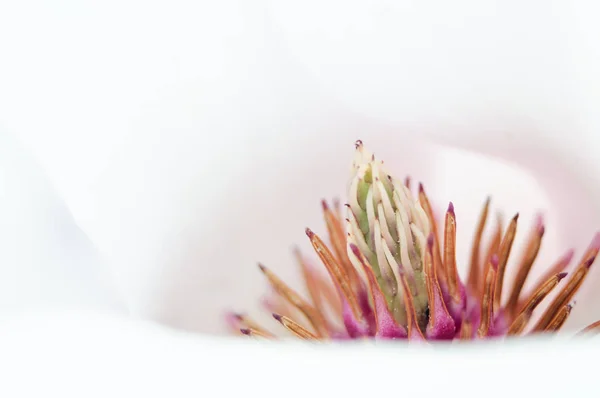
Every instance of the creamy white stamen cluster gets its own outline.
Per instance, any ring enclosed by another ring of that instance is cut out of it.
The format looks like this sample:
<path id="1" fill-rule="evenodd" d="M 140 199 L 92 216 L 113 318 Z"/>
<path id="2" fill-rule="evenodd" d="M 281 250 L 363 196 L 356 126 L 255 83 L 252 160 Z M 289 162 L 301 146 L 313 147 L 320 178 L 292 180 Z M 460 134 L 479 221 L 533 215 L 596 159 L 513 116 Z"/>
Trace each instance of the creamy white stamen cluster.
<path id="1" fill-rule="evenodd" d="M 424 258 L 431 227 L 426 213 L 418 200 L 414 198 L 409 188 L 401 181 L 393 177 L 386 172 L 382 161 L 376 159 L 373 154 L 364 148 L 362 143 L 358 140 L 352 170 L 352 176 L 348 190 L 347 222 L 348 246 L 352 243 L 358 246 L 371 265 L 378 282 L 386 298 L 391 312 L 399 323 L 406 324 L 406 315 L 402 298 L 400 278 L 401 272 L 406 275 L 414 301 L 417 316 L 420 322 L 425 321 L 428 304 L 424 270 Z M 361 272 L 362 268 L 353 254 L 349 249 L 348 254 L 355 267 Z"/>

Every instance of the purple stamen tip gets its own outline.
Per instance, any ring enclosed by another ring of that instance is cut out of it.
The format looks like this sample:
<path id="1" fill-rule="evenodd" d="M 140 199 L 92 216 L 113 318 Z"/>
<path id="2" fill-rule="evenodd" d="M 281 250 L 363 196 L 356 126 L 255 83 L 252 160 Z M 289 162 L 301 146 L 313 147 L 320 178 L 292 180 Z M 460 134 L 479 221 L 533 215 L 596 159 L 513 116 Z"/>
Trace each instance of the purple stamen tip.
<path id="1" fill-rule="evenodd" d="M 544 235 L 545 231 L 545 227 L 542 223 L 541 225 L 538 225 L 537 230 L 538 228 L 538 233 L 540 236 Z"/>
<path id="2" fill-rule="evenodd" d="M 276 313 L 272 313 L 273 318 L 279 322 L 281 322 L 282 318 L 282 316 L 281 315 Z"/>
<path id="3" fill-rule="evenodd" d="M 250 329 L 245 328 L 241 328 L 240 331 L 242 334 L 246 335 L 250 335 L 251 333 Z"/>
<path id="4" fill-rule="evenodd" d="M 595 260 L 595 256 L 591 258 L 586 261 L 584 266 L 589 269 L 594 262 Z"/>
<path id="5" fill-rule="evenodd" d="M 536 225 L 536 227 L 541 235 L 542 234 L 543 234 L 545 229 L 544 222 L 544 218 L 542 214 L 537 214 L 535 221 Z"/>
<path id="6" fill-rule="evenodd" d="M 424 187 L 422 182 L 419 182 L 419 192 L 424 192 Z"/>
<path id="7" fill-rule="evenodd" d="M 450 213 L 454 215 L 455 212 L 453 203 L 451 202 L 449 202 L 448 211 L 447 209 L 448 213 Z"/>
<path id="8" fill-rule="evenodd" d="M 557 275 L 559 281 L 565 278 L 568 274 L 567 272 L 562 272 Z"/>
<path id="9" fill-rule="evenodd" d="M 327 211 L 329 208 L 326 200 L 324 199 L 321 200 L 322 209 L 325 211 Z"/>
<path id="10" fill-rule="evenodd" d="M 306 228 L 305 231 L 306 235 L 310 238 L 312 238 L 314 236 L 314 232 L 309 228 Z"/>

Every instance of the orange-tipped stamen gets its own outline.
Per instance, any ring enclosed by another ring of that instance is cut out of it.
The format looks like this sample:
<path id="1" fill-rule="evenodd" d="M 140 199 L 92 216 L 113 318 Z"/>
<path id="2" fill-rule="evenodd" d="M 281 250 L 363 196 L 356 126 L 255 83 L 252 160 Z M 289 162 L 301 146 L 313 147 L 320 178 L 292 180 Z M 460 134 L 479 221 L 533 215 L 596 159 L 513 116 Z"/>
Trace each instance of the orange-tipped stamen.
<path id="1" fill-rule="evenodd" d="M 356 319 L 361 319 L 361 313 L 358 300 L 351 287 L 349 278 L 343 267 L 336 260 L 332 253 L 318 235 L 314 234 L 309 228 L 306 228 L 306 233 L 309 238 L 314 249 L 325 266 L 335 284 L 339 287 L 341 292 L 348 303 Z"/>
<path id="2" fill-rule="evenodd" d="M 456 303 L 460 303 L 461 299 L 458 283 L 458 273 L 456 263 L 456 219 L 454 211 L 454 207 L 452 203 L 450 203 L 445 220 L 444 245 L 444 264 L 446 271 L 448 287 L 450 295 L 455 302 Z"/>
<path id="3" fill-rule="evenodd" d="M 552 320 L 565 305 L 569 302 L 580 287 L 588 273 L 591 266 L 598 252 L 597 250 L 588 250 L 584 256 L 583 262 L 579 265 L 566 285 L 559 293 L 549 306 L 535 326 L 534 331 L 542 331 L 546 329 Z"/>
<path id="4" fill-rule="evenodd" d="M 481 267 L 480 266 L 480 250 L 481 242 L 489 211 L 490 200 L 489 196 L 486 200 L 479 219 L 473 241 L 473 245 L 471 250 L 469 274 L 467 281 L 468 286 L 470 291 L 477 292 L 479 284 Z"/>
<path id="5" fill-rule="evenodd" d="M 596 333 L 600 332 L 600 320 L 597 321 L 587 326 L 583 329 L 576 334 L 579 335 L 589 333 Z"/>
<path id="6" fill-rule="evenodd" d="M 336 313 L 341 314 L 342 310 L 342 303 L 340 299 L 339 295 L 334 286 L 330 283 L 328 279 L 319 275 L 315 275 L 315 281 L 324 300 Z"/>
<path id="7" fill-rule="evenodd" d="M 294 254 L 299 265 L 305 282 L 306 287 L 312 303 L 323 319 L 325 319 L 326 310 L 325 307 L 325 303 L 331 307 L 336 314 L 341 314 L 342 307 L 338 296 L 330 284 L 314 271 L 306 261 L 299 249 L 295 247 Z"/>
<path id="8" fill-rule="evenodd" d="M 516 233 L 517 225 L 519 214 L 517 213 L 511 220 L 500 245 L 498 256 L 498 267 L 495 290 L 494 303 L 494 310 L 497 311 L 500 307 L 503 285 L 504 276 L 507 263 L 512 247 Z"/>
<path id="9" fill-rule="evenodd" d="M 288 286 L 271 271 L 261 264 L 259 264 L 259 268 L 267 278 L 270 284 L 280 296 L 284 298 L 302 313 L 313 327 L 319 337 L 325 337 L 329 335 L 326 322 L 315 308 L 303 299 L 302 299 L 300 295 Z"/>
<path id="10" fill-rule="evenodd" d="M 498 266 L 498 256 L 493 255 L 487 267 L 484 286 L 481 301 L 481 321 L 477 333 L 479 338 L 483 338 L 487 336 L 490 328 L 493 316 L 493 308 L 494 292 L 496 284 L 496 278 Z"/>
<path id="11" fill-rule="evenodd" d="M 272 316 L 288 330 L 293 333 L 297 337 L 307 340 L 317 340 L 318 337 L 289 318 L 285 316 L 274 313 L 273 312 Z"/>
<path id="12" fill-rule="evenodd" d="M 489 240 L 487 248 L 485 252 L 484 264 L 488 264 L 490 259 L 493 254 L 498 254 L 503 235 L 503 217 L 501 213 L 496 213 L 496 223 L 495 227 L 494 232 L 491 239 Z"/>
<path id="13" fill-rule="evenodd" d="M 268 331 L 249 317 L 245 314 L 237 313 L 233 315 L 239 323 L 239 324 L 245 328 L 250 329 L 267 337 L 275 338 L 274 334 Z"/>
<path id="14" fill-rule="evenodd" d="M 594 237 L 592 242 L 584 254 L 582 262 L 586 262 L 590 261 L 590 266 L 593 261 L 594 261 L 600 250 L 600 232 L 599 231 Z"/>
<path id="15" fill-rule="evenodd" d="M 431 206 L 428 198 L 424 190 L 423 184 L 419 184 L 419 201 L 422 207 L 426 214 L 428 219 L 431 226 L 431 231 L 434 237 L 434 245 L 433 250 L 434 256 L 433 258 L 435 270 L 440 272 L 439 276 L 443 281 L 446 277 L 442 262 L 437 223 Z"/>
<path id="16" fill-rule="evenodd" d="M 531 236 L 527 245 L 527 248 L 520 264 L 506 306 L 507 313 L 512 316 L 516 312 L 519 299 L 523 286 L 524 285 L 534 262 L 537 257 L 541 244 L 545 229 L 540 219 Z"/>
<path id="17" fill-rule="evenodd" d="M 528 310 L 526 311 L 522 311 L 514 320 L 507 331 L 507 335 L 512 336 L 520 334 L 524 329 L 529 322 L 532 316 L 532 311 Z"/>
<path id="18" fill-rule="evenodd" d="M 559 330 L 563 326 L 567 319 L 572 309 L 572 305 L 568 304 L 563 306 L 552 320 L 544 330 L 546 332 L 554 332 Z"/>
<path id="19" fill-rule="evenodd" d="M 532 314 L 535 309 L 568 273 L 560 273 L 552 276 L 546 281 L 532 294 L 518 314 L 508 330 L 509 335 L 520 334 L 530 319 Z"/>
<path id="20" fill-rule="evenodd" d="M 347 242 L 345 229 L 339 218 L 331 211 L 325 200 L 322 200 L 322 206 L 326 225 L 331 243 L 338 262 L 343 268 L 353 289 L 358 289 L 360 285 L 360 281 L 358 273 L 348 258 L 346 243 Z"/>
<path id="21" fill-rule="evenodd" d="M 276 337 L 264 334 L 262 331 L 251 328 L 240 328 L 240 332 L 245 335 L 252 337 L 258 337 L 268 339 L 273 339 Z"/>
<path id="22" fill-rule="evenodd" d="M 325 313 L 324 310 L 324 305 L 322 296 L 314 274 L 305 260 L 298 248 L 294 248 L 293 252 L 297 262 L 299 264 L 308 294 L 314 307 L 319 313 L 323 318 Z"/>
<path id="23" fill-rule="evenodd" d="M 544 272 L 540 278 L 539 276 L 539 281 L 535 287 L 530 291 L 534 292 L 540 289 L 545 282 L 553 276 L 564 271 L 567 267 L 571 261 L 574 254 L 574 251 L 571 249 L 566 253 L 551 267 Z M 526 299 L 520 298 L 517 308 L 523 308 Z"/>
<path id="24" fill-rule="evenodd" d="M 336 198 L 333 199 L 333 210 L 335 215 L 338 220 L 342 220 L 344 218 L 343 216 L 341 203 L 340 199 L 336 197 Z"/>

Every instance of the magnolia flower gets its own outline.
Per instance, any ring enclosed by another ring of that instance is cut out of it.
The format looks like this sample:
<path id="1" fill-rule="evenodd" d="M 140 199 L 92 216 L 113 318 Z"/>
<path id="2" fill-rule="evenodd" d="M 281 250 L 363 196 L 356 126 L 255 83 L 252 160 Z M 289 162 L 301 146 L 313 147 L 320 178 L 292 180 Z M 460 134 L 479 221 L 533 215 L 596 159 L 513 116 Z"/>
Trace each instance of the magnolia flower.
<path id="1" fill-rule="evenodd" d="M 265 301 L 267 309 L 274 310 L 273 317 L 295 336 L 304 339 L 332 338 L 337 339 L 369 337 L 416 340 L 435 340 L 470 339 L 521 334 L 531 321 L 534 311 L 567 275 L 565 271 L 573 258 L 573 250 L 567 251 L 545 274 L 528 294 L 524 294 L 523 287 L 540 249 L 545 230 L 543 219 L 538 217 L 518 264 L 510 290 L 504 288 L 505 275 L 517 230 L 518 212 L 510 221 L 505 230 L 500 216 L 486 251 L 482 252 L 482 239 L 489 212 L 490 200 L 486 201 L 474 234 L 468 277 L 462 279 L 458 276 L 456 253 L 456 235 L 457 223 L 454 205 L 450 201 L 442 228 L 421 183 L 416 197 L 412 196 L 410 177 L 403 182 L 390 174 L 381 160 L 364 148 L 362 141 L 357 141 L 344 217 L 338 205 L 332 210 L 326 201 L 322 202 L 329 240 L 329 246 L 308 227 L 306 233 L 316 253 L 325 267 L 333 283 L 328 283 L 300 253 L 296 253 L 310 300 L 303 298 L 263 265 L 258 264 L 274 291 L 274 296 Z M 573 274 L 532 327 L 530 333 L 558 331 L 565 323 L 573 307 L 571 301 L 586 277 L 600 249 L 600 231 L 573 270 Z M 232 327 L 247 335 L 270 338 L 275 336 L 245 315 L 229 314 L 228 319 Z M 583 331 L 590 332 L 599 326 L 600 322 L 594 322 Z M 327 309 L 335 314 L 329 317 Z"/>
<path id="2" fill-rule="evenodd" d="M 584 394 L 595 382 L 592 366 L 556 367 L 555 356 L 577 365 L 598 356 L 594 342 L 539 338 L 496 348 L 490 344 L 432 352 L 388 345 L 307 347 L 293 342 L 263 346 L 249 339 L 224 339 L 206 335 L 226 332 L 220 318 L 223 307 L 247 308 L 253 314 L 264 285 L 252 262 L 260 260 L 297 290 L 288 244 L 301 241 L 303 227 L 310 225 L 321 235 L 318 199 L 340 195 L 346 176 L 347 143 L 361 135 L 386 161 L 390 170 L 408 174 L 425 183 L 433 209 L 444 210 L 452 199 L 457 217 L 457 259 L 468 259 L 468 247 L 484 195 L 492 194 L 494 209 L 504 209 L 507 218 L 521 210 L 519 221 L 527 230 L 536 208 L 542 208 L 546 225 L 544 244 L 528 282 L 570 246 L 581 254 L 599 222 L 596 204 L 600 197 L 595 76 L 598 68 L 595 13 L 583 3 L 457 1 L 428 3 L 399 1 L 309 2 L 282 15 L 286 2 L 206 1 L 77 1 L 61 7 L 37 0 L 0 4 L 0 129 L 15 135 L 38 163 L 81 237 L 100 259 L 75 261 L 76 267 L 50 267 L 43 255 L 30 266 L 53 275 L 35 280 L 49 289 L 37 301 L 38 309 L 70 281 L 69 305 L 94 295 L 94 277 L 83 283 L 73 273 L 91 274 L 101 269 L 117 287 L 119 302 L 133 319 L 105 319 L 90 308 L 57 316 L 45 312 L 29 322 L 16 315 L 0 327 L 2 360 L 10 361 L 2 388 L 12 384 L 21 390 L 61 383 L 105 391 L 126 384 L 128 394 L 198 396 L 228 388 L 232 394 L 247 394 L 252 387 L 263 395 L 314 394 L 315 384 L 323 394 L 389 395 L 391 380 L 403 376 L 403 394 L 510 394 L 518 383 L 521 394 Z M 594 297 L 598 279 L 593 266 L 565 327 L 577 328 L 600 316 Z M 15 288 L 2 290 L 9 300 L 38 291 L 27 276 L 16 282 L 5 274 L 15 262 L 2 262 L 2 282 Z M 37 246 L 26 240 L 19 246 L 38 256 Z M 448 391 L 466 373 L 468 386 Z M 36 188 L 31 191 L 41 209 L 47 209 Z M 513 253 L 520 253 L 519 238 L 528 235 L 518 232 Z M 512 383 L 498 383 L 498 374 L 505 374 Z M 59 241 L 71 250 L 74 238 Z M 53 230 L 55 217 L 48 220 L 48 236 Z M 357 366 L 356 357 L 374 366 Z M 18 173 L 15 181 L 30 181 Z"/>

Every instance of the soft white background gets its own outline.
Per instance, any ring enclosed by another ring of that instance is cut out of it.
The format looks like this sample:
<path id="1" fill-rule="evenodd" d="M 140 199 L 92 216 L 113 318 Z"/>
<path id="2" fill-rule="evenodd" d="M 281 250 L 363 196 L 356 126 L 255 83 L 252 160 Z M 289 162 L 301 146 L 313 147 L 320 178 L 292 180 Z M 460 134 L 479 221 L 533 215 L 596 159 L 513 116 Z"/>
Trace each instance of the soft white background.
<path id="1" fill-rule="evenodd" d="M 0 116 L 2 204 L 1 307 L 6 322 L 7 367 L 17 358 L 40 365 L 31 369 L 32 384 L 45 372 L 82 372 L 76 365 L 89 362 L 92 379 L 108 370 L 104 386 L 142 379 L 112 377 L 128 372 L 164 373 L 161 383 L 178 373 L 189 374 L 191 379 L 173 379 L 174 388 L 202 391 L 203 382 L 228 382 L 242 371 L 202 373 L 219 357 L 221 342 L 177 337 L 144 324 L 129 326 L 83 313 L 126 313 L 196 332 L 221 332 L 220 314 L 224 306 L 253 309 L 263 286 L 254 264 L 259 260 L 292 278 L 290 244 L 304 242 L 303 227 L 321 229 L 318 199 L 342 192 L 354 138 L 361 138 L 393 168 L 423 178 L 440 208 L 452 199 L 458 205 L 459 228 L 470 231 L 484 196 L 491 192 L 508 217 L 519 209 L 527 222 L 538 207 L 548 215 L 548 232 L 543 255 L 552 258 L 573 245 L 582 250 L 599 224 L 600 165 L 597 161 L 600 51 L 597 46 L 596 10 L 592 2 L 400 1 L 184 1 L 7 1 L 0 3 Z M 591 288 L 582 291 L 572 321 L 576 327 L 600 316 Z M 454 145 L 512 161 L 512 166 L 498 165 L 493 159 L 435 147 L 422 141 Z M 226 349 L 228 362 L 244 363 L 255 357 L 251 348 Z M 35 311 L 40 319 L 20 320 L 21 310 Z M 581 365 L 592 354 L 573 348 Z M 508 351 L 505 361 L 515 361 L 524 352 Z M 67 311 L 64 317 L 43 317 L 46 311 Z M 539 351 L 530 353 L 533 360 L 544 363 Z M 173 344 L 187 348 L 153 351 Z M 81 346 L 91 346 L 89 354 L 82 356 Z"/>

